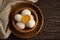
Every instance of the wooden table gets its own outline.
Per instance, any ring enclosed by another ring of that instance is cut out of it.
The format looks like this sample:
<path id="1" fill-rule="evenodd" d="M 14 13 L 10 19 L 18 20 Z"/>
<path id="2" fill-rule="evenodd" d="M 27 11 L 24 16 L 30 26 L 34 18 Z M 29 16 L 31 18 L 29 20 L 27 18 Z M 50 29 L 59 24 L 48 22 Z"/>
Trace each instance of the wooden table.
<path id="1" fill-rule="evenodd" d="M 12 34 L 11 34 L 9 38 L 5 40 L 38 40 L 42 39 L 40 40 L 44 39 L 42 40 L 46 39 L 50 40 L 51 39 L 60 39 L 60 1 L 58 0 L 41 0 L 37 3 L 36 3 L 41 9 L 43 12 L 45 19 L 45 23 L 40 33 L 36 36 L 32 38 L 26 39 L 18 38 Z"/>

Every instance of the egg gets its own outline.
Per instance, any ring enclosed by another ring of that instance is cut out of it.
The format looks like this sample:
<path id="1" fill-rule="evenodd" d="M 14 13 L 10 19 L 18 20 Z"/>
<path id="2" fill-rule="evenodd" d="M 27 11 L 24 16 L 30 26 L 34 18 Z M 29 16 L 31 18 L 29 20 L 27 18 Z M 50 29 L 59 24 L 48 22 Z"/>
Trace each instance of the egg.
<path id="1" fill-rule="evenodd" d="M 25 9 L 21 12 L 22 14 L 23 15 L 31 15 L 31 11 L 27 9 Z"/>
<path id="2" fill-rule="evenodd" d="M 25 24 L 26 23 L 30 21 L 30 16 L 29 15 L 26 15 L 22 16 L 22 20 Z"/>
<path id="3" fill-rule="evenodd" d="M 25 29 L 25 24 L 22 22 L 17 22 L 16 25 L 18 27 L 21 29 Z"/>
<path id="4" fill-rule="evenodd" d="M 21 14 L 17 14 L 14 16 L 15 20 L 15 21 L 20 22 L 22 18 L 22 15 Z"/>
<path id="5" fill-rule="evenodd" d="M 35 25 L 35 20 L 30 20 L 27 27 L 29 28 L 33 28 Z"/>
<path id="6" fill-rule="evenodd" d="M 28 15 L 30 16 L 30 20 L 34 20 L 34 16 L 31 14 L 32 15 Z"/>

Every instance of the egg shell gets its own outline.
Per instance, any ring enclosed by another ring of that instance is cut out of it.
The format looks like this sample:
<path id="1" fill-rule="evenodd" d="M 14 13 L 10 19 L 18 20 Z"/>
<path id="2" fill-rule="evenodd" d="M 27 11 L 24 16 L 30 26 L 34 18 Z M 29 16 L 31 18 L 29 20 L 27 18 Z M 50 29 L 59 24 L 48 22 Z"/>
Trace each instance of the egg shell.
<path id="1" fill-rule="evenodd" d="M 17 14 L 14 16 L 15 20 L 15 21 L 20 22 L 22 19 L 22 15 L 21 14 Z"/>
<path id="2" fill-rule="evenodd" d="M 16 25 L 18 27 L 21 29 L 25 29 L 25 24 L 21 22 L 17 22 Z"/>
<path id="3" fill-rule="evenodd" d="M 35 25 L 35 20 L 30 20 L 27 26 L 29 28 L 33 28 Z"/>
<path id="4" fill-rule="evenodd" d="M 30 20 L 34 20 L 34 16 L 31 14 L 32 15 L 28 15 L 30 16 Z"/>
<path id="5" fill-rule="evenodd" d="M 27 9 L 25 9 L 22 11 L 22 15 L 31 15 L 31 11 Z"/>

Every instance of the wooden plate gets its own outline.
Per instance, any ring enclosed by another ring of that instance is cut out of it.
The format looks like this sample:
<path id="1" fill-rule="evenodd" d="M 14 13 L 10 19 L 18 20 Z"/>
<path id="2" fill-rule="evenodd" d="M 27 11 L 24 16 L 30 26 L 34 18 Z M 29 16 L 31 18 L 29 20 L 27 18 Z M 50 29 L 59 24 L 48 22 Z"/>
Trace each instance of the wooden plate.
<path id="1" fill-rule="evenodd" d="M 41 30 L 43 26 L 44 20 L 44 18 L 42 12 L 40 8 L 34 4 L 29 2 L 22 2 L 20 3 L 15 4 L 19 6 L 17 6 L 12 7 L 12 9 L 13 11 L 11 11 L 12 16 L 11 14 L 9 17 L 10 19 L 9 26 L 10 24 L 10 29 L 14 35 L 15 35 L 20 38 L 29 38 L 34 36 L 38 34 Z M 35 10 L 38 16 L 38 24 L 36 28 L 32 31 L 27 33 L 23 33 L 16 30 L 13 26 L 11 21 L 13 20 L 11 20 L 13 13 L 14 12 L 15 12 L 15 10 L 18 10 L 19 8 L 23 8 L 21 7 L 27 7 L 31 8 Z M 14 7 L 16 7 L 18 7 L 16 8 Z M 16 9 L 14 10 L 14 8 Z"/>
<path id="2" fill-rule="evenodd" d="M 17 14 L 21 14 L 21 11 L 25 9 L 29 9 L 31 12 L 31 13 L 34 17 L 35 22 L 35 26 L 32 28 L 26 28 L 23 30 L 19 28 L 16 26 L 16 22 L 14 18 L 14 17 L 12 17 L 12 23 L 14 28 L 15 26 L 15 29 L 21 32 L 25 33 L 33 31 L 37 26 L 38 22 L 38 16 L 36 12 L 32 9 L 27 7 L 22 7 L 24 8 L 21 8 L 14 13 L 14 15 L 12 16 L 15 16 Z"/>

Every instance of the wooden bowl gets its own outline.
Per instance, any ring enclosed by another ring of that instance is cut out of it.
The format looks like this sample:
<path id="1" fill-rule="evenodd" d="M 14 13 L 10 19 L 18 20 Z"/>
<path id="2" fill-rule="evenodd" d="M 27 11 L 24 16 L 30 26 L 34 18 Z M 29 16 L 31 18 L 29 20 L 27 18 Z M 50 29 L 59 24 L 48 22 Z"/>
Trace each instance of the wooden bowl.
<path id="1" fill-rule="evenodd" d="M 33 31 L 37 26 L 38 22 L 38 17 L 36 12 L 32 9 L 27 7 L 22 7 L 24 8 L 21 8 L 15 12 L 12 18 L 12 21 L 13 27 L 16 27 L 14 28 L 20 32 L 23 32 L 24 33 Z M 25 28 L 24 30 L 19 28 L 16 26 L 16 22 L 14 18 L 15 15 L 17 14 L 21 14 L 22 10 L 25 10 L 23 9 L 27 9 L 31 11 L 31 13 L 34 17 L 35 22 L 36 22 L 34 27 L 32 28 Z"/>
<path id="2" fill-rule="evenodd" d="M 11 13 L 9 17 L 10 21 L 9 20 L 10 29 L 14 35 L 15 35 L 20 38 L 28 38 L 33 37 L 38 34 L 41 30 L 43 26 L 44 20 L 43 14 L 40 8 L 36 5 L 32 3 L 28 2 L 21 2 L 19 3 L 18 3 L 14 6 L 12 8 Z M 38 23 L 36 27 L 33 31 L 25 33 L 21 32 L 17 30 L 15 29 L 17 28 L 13 27 L 12 20 L 12 18 L 14 14 L 16 11 L 16 10 L 20 10 L 19 9 L 24 7 L 27 7 L 32 9 L 37 13 L 38 17 Z M 17 6 L 16 7 L 16 5 L 17 5 Z"/>

